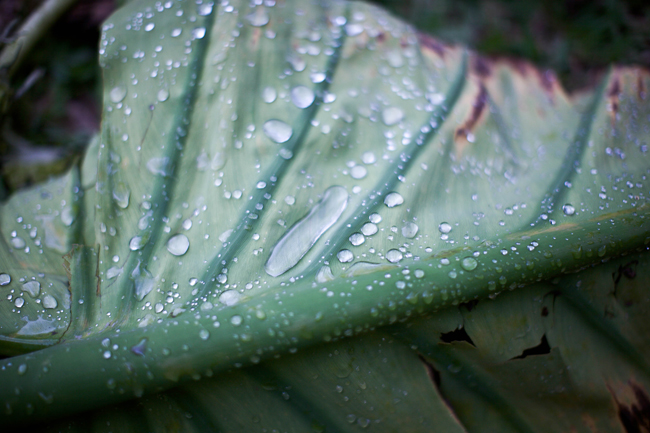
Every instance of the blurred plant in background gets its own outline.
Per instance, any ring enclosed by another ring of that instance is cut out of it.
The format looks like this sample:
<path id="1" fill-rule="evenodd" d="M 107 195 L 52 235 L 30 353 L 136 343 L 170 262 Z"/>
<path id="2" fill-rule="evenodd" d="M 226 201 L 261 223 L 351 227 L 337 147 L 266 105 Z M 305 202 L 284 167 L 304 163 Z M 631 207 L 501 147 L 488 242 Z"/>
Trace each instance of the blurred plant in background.
<path id="1" fill-rule="evenodd" d="M 487 56 L 525 58 L 541 68 L 554 70 L 566 88 L 573 91 L 592 84 L 611 63 L 640 65 L 650 68 L 650 3 L 644 0 L 556 0 L 552 1 L 532 0 L 525 2 L 513 0 L 373 0 L 378 4 L 411 22 L 420 30 L 449 43 L 464 44 Z M 79 0 L 61 16 L 26 56 L 12 77 L 8 79 L 0 72 L 0 85 L 9 90 L 9 97 L 0 115 L 0 199 L 18 188 L 39 182 L 65 170 L 99 128 L 101 79 L 97 62 L 97 45 L 100 24 L 123 0 Z M 44 2 L 35 0 L 1 0 L 0 5 L 0 48 L 11 42 L 20 24 Z"/>

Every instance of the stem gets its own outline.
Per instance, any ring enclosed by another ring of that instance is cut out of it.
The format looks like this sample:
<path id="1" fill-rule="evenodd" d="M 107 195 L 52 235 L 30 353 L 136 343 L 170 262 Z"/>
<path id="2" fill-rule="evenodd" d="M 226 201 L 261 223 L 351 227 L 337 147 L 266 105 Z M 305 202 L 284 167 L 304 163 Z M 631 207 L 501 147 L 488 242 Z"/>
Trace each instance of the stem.
<path id="1" fill-rule="evenodd" d="M 255 363 L 286 351 L 358 334 L 417 315 L 430 313 L 444 307 L 492 295 L 601 263 L 617 256 L 639 249 L 646 249 L 650 241 L 650 205 L 641 205 L 634 209 L 610 213 L 576 224 L 570 223 L 554 226 L 535 227 L 500 240 L 486 241 L 474 248 L 460 247 L 414 261 L 384 267 L 379 271 L 322 284 L 301 280 L 290 286 L 282 286 L 234 306 L 217 308 L 200 315 L 187 314 L 142 328 L 113 332 L 80 340 L 72 340 L 37 352 L 0 361 L 0 419 L 3 425 L 29 422 L 58 417 L 174 387 L 181 381 L 207 376 L 232 368 Z M 474 267 L 465 271 L 462 264 L 469 256 L 475 259 Z M 449 260 L 449 265 L 441 266 L 441 257 Z"/>

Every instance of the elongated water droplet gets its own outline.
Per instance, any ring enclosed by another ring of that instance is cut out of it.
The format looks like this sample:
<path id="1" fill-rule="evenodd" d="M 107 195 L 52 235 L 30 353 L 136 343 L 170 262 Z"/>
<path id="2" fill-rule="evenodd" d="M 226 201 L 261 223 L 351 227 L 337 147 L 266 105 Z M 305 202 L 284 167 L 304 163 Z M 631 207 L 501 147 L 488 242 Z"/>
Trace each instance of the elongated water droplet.
<path id="1" fill-rule="evenodd" d="M 113 198 L 118 206 L 123 209 L 127 208 L 129 204 L 130 195 L 130 191 L 123 182 L 119 182 L 113 191 Z"/>
<path id="2" fill-rule="evenodd" d="M 53 309 L 57 307 L 57 303 L 56 299 L 52 296 L 48 294 L 43 297 L 43 299 L 42 303 L 44 308 L 49 309 Z"/>
<path id="3" fill-rule="evenodd" d="M 135 236 L 130 240 L 129 245 L 129 249 L 133 251 L 135 251 L 139 250 L 145 246 L 146 242 L 141 236 Z"/>
<path id="4" fill-rule="evenodd" d="M 315 279 L 317 283 L 323 283 L 334 280 L 334 277 L 332 271 L 330 267 L 326 265 L 323 265 L 319 270 Z"/>
<path id="5" fill-rule="evenodd" d="M 263 127 L 264 133 L 273 141 L 277 143 L 284 143 L 288 141 L 291 137 L 293 133 L 291 126 L 284 122 L 276 119 L 273 119 L 266 122 Z"/>
<path id="6" fill-rule="evenodd" d="M 472 257 L 465 257 L 461 262 L 461 267 L 467 271 L 471 271 L 475 269 L 478 265 L 478 262 Z"/>
<path id="7" fill-rule="evenodd" d="M 109 99 L 114 103 L 118 103 L 122 101 L 125 97 L 127 93 L 127 91 L 126 87 L 120 86 L 115 86 L 109 93 Z"/>
<path id="8" fill-rule="evenodd" d="M 403 198 L 400 194 L 396 192 L 392 192 L 387 195 L 384 200 L 384 203 L 387 207 L 392 208 L 400 205 L 404 203 L 404 199 Z"/>
<path id="9" fill-rule="evenodd" d="M 279 276 L 295 266 L 327 229 L 331 227 L 339 218 L 347 206 L 348 194 L 344 187 L 338 186 L 332 186 L 326 190 L 321 200 L 311 210 L 306 216 L 291 227 L 273 248 L 265 267 L 266 272 L 273 277 Z"/>
<path id="10" fill-rule="evenodd" d="M 357 262 L 348 269 L 348 271 L 343 275 L 347 278 L 357 276 L 365 274 L 372 272 L 381 265 L 375 263 L 365 262 Z"/>
<path id="11" fill-rule="evenodd" d="M 408 222 L 402 227 L 401 232 L 403 236 L 409 239 L 411 239 L 415 237 L 419 229 L 419 228 L 416 224 L 411 222 Z"/>
<path id="12" fill-rule="evenodd" d="M 29 294 L 33 298 L 37 297 L 40 292 L 41 284 L 37 281 L 30 281 L 23 284 L 22 289 Z"/>
<path id="13" fill-rule="evenodd" d="M 315 97 L 314 92 L 309 88 L 305 86 L 297 86 L 292 89 L 291 93 L 291 97 L 292 101 L 296 107 L 303 109 L 311 106 L 314 101 Z"/>
<path id="14" fill-rule="evenodd" d="M 403 111 L 397 107 L 389 107 L 384 109 L 382 113 L 382 119 L 384 123 L 388 126 L 394 125 L 398 123 L 403 119 L 404 115 Z"/>
<path id="15" fill-rule="evenodd" d="M 173 236 L 168 240 L 167 245 L 167 250 L 172 254 L 176 256 L 181 256 L 185 254 L 188 250 L 190 244 L 189 240 L 187 236 L 183 234 L 178 234 Z"/>
<path id="16" fill-rule="evenodd" d="M 262 100 L 267 103 L 271 103 L 275 101 L 277 97 L 277 93 L 275 89 L 272 87 L 265 87 L 262 91 Z"/>
<path id="17" fill-rule="evenodd" d="M 11 283 L 11 277 L 10 275 L 5 273 L 1 273 L 0 276 L 0 286 L 5 286 Z"/>

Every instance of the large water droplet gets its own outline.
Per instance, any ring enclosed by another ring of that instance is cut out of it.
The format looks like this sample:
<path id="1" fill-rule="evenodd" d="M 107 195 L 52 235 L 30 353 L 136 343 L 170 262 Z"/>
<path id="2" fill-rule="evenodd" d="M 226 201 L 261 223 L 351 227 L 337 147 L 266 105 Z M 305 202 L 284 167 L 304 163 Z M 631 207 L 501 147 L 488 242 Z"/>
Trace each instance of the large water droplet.
<path id="1" fill-rule="evenodd" d="M 25 248 L 26 244 L 26 242 L 20 237 L 16 237 L 11 239 L 11 243 L 14 248 L 19 249 Z"/>
<path id="2" fill-rule="evenodd" d="M 49 309 L 53 309 L 57 307 L 57 303 L 56 299 L 52 296 L 48 294 L 43 297 L 42 303 L 44 308 Z"/>
<path id="3" fill-rule="evenodd" d="M 167 248 L 170 253 L 176 256 L 181 256 L 185 254 L 188 250 L 190 242 L 187 236 L 183 234 L 178 234 L 173 236 L 168 240 L 167 244 Z"/>
<path id="4" fill-rule="evenodd" d="M 387 195 L 384 200 L 384 203 L 387 207 L 392 208 L 400 205 L 404 203 L 404 199 L 403 198 L 400 194 L 396 192 L 392 192 Z"/>
<path id="5" fill-rule="evenodd" d="M 452 230 L 452 226 L 448 223 L 446 222 L 444 222 L 440 224 L 438 230 L 439 228 L 440 233 L 444 234 L 448 234 Z"/>
<path id="6" fill-rule="evenodd" d="M 409 239 L 411 239 L 415 237 L 419 229 L 419 228 L 416 224 L 411 222 L 408 222 L 402 227 L 401 232 L 403 236 Z"/>
<path id="7" fill-rule="evenodd" d="M 203 39 L 206 33 L 206 29 L 203 27 L 197 27 L 192 30 L 192 35 L 193 39 Z"/>
<path id="8" fill-rule="evenodd" d="M 277 97 L 277 93 L 275 89 L 273 87 L 267 86 L 262 91 L 262 92 L 261 96 L 263 101 L 267 103 L 271 103 L 275 101 Z"/>
<path id="9" fill-rule="evenodd" d="M 169 157 L 154 157 L 149 160 L 146 165 L 147 169 L 153 174 L 157 175 L 166 176 L 169 174 L 168 169 L 169 161 Z"/>
<path id="10" fill-rule="evenodd" d="M 349 238 L 350 243 L 354 246 L 358 246 L 364 243 L 365 241 L 365 236 L 361 233 L 353 233 Z"/>
<path id="11" fill-rule="evenodd" d="M 291 94 L 291 98 L 293 103 L 299 108 L 303 109 L 311 106 L 314 101 L 315 97 L 314 92 L 309 88 L 305 86 L 297 86 L 292 89 Z"/>
<path id="12" fill-rule="evenodd" d="M 239 315 L 235 315 L 231 317 L 230 321 L 233 326 L 238 326 L 242 324 L 243 320 L 243 318 Z"/>
<path id="13" fill-rule="evenodd" d="M 326 230 L 332 226 L 339 218 L 347 206 L 348 194 L 344 187 L 338 186 L 332 186 L 326 190 L 321 200 L 311 210 L 306 216 L 291 227 L 273 248 L 265 267 L 266 272 L 273 277 L 277 277 L 295 266 Z"/>
<path id="14" fill-rule="evenodd" d="M 11 277 L 10 275 L 5 273 L 1 273 L 0 276 L 0 286 L 5 286 L 11 283 Z"/>
<path id="15" fill-rule="evenodd" d="M 22 289 L 29 294 L 33 298 L 37 297 L 40 292 L 41 284 L 37 281 L 30 281 L 28 282 L 23 284 Z"/>
<path id="16" fill-rule="evenodd" d="M 219 299 L 219 301 L 223 304 L 227 306 L 231 306 L 237 304 L 239 301 L 241 296 L 240 293 L 235 290 L 227 290 L 220 294 Z"/>
<path id="17" fill-rule="evenodd" d="M 135 295 L 138 300 L 141 301 L 143 300 L 145 296 L 153 290 L 155 284 L 155 280 L 150 272 L 146 269 L 140 269 L 141 264 L 139 262 L 131 275 L 135 283 Z"/>
<path id="18" fill-rule="evenodd" d="M 204 341 L 208 339 L 210 335 L 209 331 L 205 329 L 201 329 L 199 332 L 199 337 Z"/>
<path id="19" fill-rule="evenodd" d="M 326 78 L 326 74 L 322 72 L 315 71 L 310 74 L 310 78 L 312 82 L 316 84 L 319 83 L 323 82 Z"/>
<path id="20" fill-rule="evenodd" d="M 145 25 L 144 30 L 147 32 L 149 32 L 154 29 L 155 25 L 154 23 L 149 23 Z"/>
<path id="21" fill-rule="evenodd" d="M 273 119 L 266 122 L 263 127 L 264 133 L 272 140 L 277 143 L 284 143 L 290 139 L 293 133 L 292 127 L 286 123 L 279 120 Z"/>
<path id="22" fill-rule="evenodd" d="M 350 174 L 352 178 L 357 179 L 361 179 L 365 178 L 367 174 L 367 170 L 364 166 L 358 165 L 356 165 L 351 169 Z"/>
<path id="23" fill-rule="evenodd" d="M 461 262 L 461 267 L 467 271 L 471 271 L 475 269 L 478 265 L 478 262 L 472 257 L 465 257 Z"/>
<path id="24" fill-rule="evenodd" d="M 113 198 L 118 206 L 123 209 L 127 208 L 129 204 L 130 195 L 130 191 L 123 182 L 119 182 L 116 186 L 113 191 Z"/>
<path id="25" fill-rule="evenodd" d="M 376 225 L 372 223 L 365 223 L 361 228 L 361 232 L 366 236 L 371 236 L 377 233 L 378 229 Z"/>
<path id="26" fill-rule="evenodd" d="M 382 219 L 381 215 L 377 213 L 374 213 L 369 216 L 369 220 L 371 223 L 378 224 L 382 221 Z"/>
<path id="27" fill-rule="evenodd" d="M 389 262 L 394 263 L 396 263 L 402 260 L 403 256 L 403 255 L 399 250 L 395 249 L 390 249 L 386 254 L 386 258 Z"/>
<path id="28" fill-rule="evenodd" d="M 125 97 L 127 93 L 127 91 L 126 87 L 122 86 L 115 86 L 109 93 L 109 99 L 114 103 L 118 103 L 122 101 Z"/>
<path id="29" fill-rule="evenodd" d="M 246 16 L 247 21 L 253 26 L 257 27 L 261 27 L 266 25 L 269 21 L 269 16 L 264 8 L 258 8 L 256 11 Z"/>
<path id="30" fill-rule="evenodd" d="M 565 215 L 570 216 L 575 214 L 575 207 L 570 204 L 565 204 L 563 207 L 563 211 Z"/>
<path id="31" fill-rule="evenodd" d="M 347 249 L 343 249 L 338 252 L 337 255 L 338 260 L 342 263 L 346 263 L 350 262 L 354 259 L 354 255 L 351 251 Z"/>
<path id="32" fill-rule="evenodd" d="M 373 164 L 376 162 L 376 158 L 375 154 L 371 151 L 367 151 L 362 154 L 361 159 L 363 163 L 369 165 L 369 164 Z"/>
<path id="33" fill-rule="evenodd" d="M 169 97 L 170 94 L 168 90 L 166 89 L 160 89 L 157 94 L 157 100 L 161 102 L 165 102 Z"/>
<path id="34" fill-rule="evenodd" d="M 404 115 L 403 111 L 397 107 L 389 107 L 384 109 L 382 113 L 382 119 L 384 123 L 388 126 L 394 125 L 398 123 L 403 119 Z"/>
<path id="35" fill-rule="evenodd" d="M 21 308 L 24 304 L 24 299 L 20 297 L 19 297 L 15 299 L 14 304 L 17 308 Z"/>

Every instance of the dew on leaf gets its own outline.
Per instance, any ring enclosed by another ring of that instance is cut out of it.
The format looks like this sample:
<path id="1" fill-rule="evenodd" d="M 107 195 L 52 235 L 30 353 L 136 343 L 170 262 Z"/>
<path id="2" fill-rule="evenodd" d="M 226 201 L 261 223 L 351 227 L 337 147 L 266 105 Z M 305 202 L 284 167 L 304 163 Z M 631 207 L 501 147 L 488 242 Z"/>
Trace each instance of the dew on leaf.
<path id="1" fill-rule="evenodd" d="M 123 209 L 127 208 L 129 204 L 130 195 L 130 191 L 123 182 L 119 182 L 116 186 L 113 191 L 113 198 L 118 206 Z"/>
<path id="2" fill-rule="evenodd" d="M 461 267 L 467 271 L 471 271 L 475 269 L 478 265 L 478 262 L 472 257 L 465 257 L 461 262 Z"/>
<path id="3" fill-rule="evenodd" d="M 565 215 L 570 216 L 575 214 L 575 207 L 570 204 L 565 204 L 562 209 Z"/>
<path id="4" fill-rule="evenodd" d="M 154 29 L 155 25 L 154 23 L 149 23 L 145 25 L 144 30 L 147 32 L 149 32 Z"/>
<path id="5" fill-rule="evenodd" d="M 56 299 L 52 296 L 48 294 L 43 297 L 43 299 L 42 303 L 44 308 L 48 309 L 52 309 L 56 308 L 58 304 L 57 303 Z"/>
<path id="6" fill-rule="evenodd" d="M 199 337 L 204 341 L 208 339 L 210 335 L 209 331 L 205 329 L 201 329 L 199 332 Z"/>
<path id="7" fill-rule="evenodd" d="M 168 90 L 166 89 L 160 89 L 157 93 L 157 100 L 161 102 L 164 102 L 168 99 L 170 94 Z"/>
<path id="8" fill-rule="evenodd" d="M 400 205 L 404 203 L 404 199 L 400 194 L 396 192 L 392 192 L 387 195 L 384 200 L 384 203 L 387 207 L 392 208 Z"/>
<path id="9" fill-rule="evenodd" d="M 276 119 L 272 119 L 264 123 L 263 130 L 266 135 L 273 141 L 277 143 L 284 143 L 288 141 L 291 137 L 293 133 L 291 126 L 284 122 Z"/>
<path id="10" fill-rule="evenodd" d="M 153 174 L 156 175 L 166 176 L 170 173 L 168 171 L 169 169 L 169 162 L 170 162 L 168 157 L 152 157 L 146 164 L 147 169 Z"/>
<path id="11" fill-rule="evenodd" d="M 206 33 L 206 29 L 203 27 L 197 27 L 192 30 L 192 35 L 193 39 L 202 39 L 205 35 Z"/>
<path id="12" fill-rule="evenodd" d="M 219 299 L 220 302 L 225 305 L 228 306 L 236 305 L 239 301 L 241 296 L 236 290 L 227 290 L 220 294 Z"/>
<path id="13" fill-rule="evenodd" d="M 350 243 L 354 246 L 358 246 L 364 243 L 365 242 L 365 238 L 363 234 L 361 233 L 353 233 L 349 238 Z"/>
<path id="14" fill-rule="evenodd" d="M 260 27 L 264 26 L 268 23 L 270 19 L 268 14 L 264 8 L 258 8 L 256 11 L 246 16 L 246 20 L 254 27 Z"/>
<path id="15" fill-rule="evenodd" d="M 396 263 L 403 259 L 403 255 L 399 250 L 395 249 L 392 249 L 386 252 L 386 259 L 390 262 L 392 263 Z"/>
<path id="16" fill-rule="evenodd" d="M 326 78 L 326 74 L 322 72 L 313 72 L 310 74 L 310 78 L 313 83 L 317 84 L 323 82 Z"/>
<path id="17" fill-rule="evenodd" d="M 365 178 L 367 174 L 367 169 L 364 167 L 360 165 L 356 165 L 351 169 L 350 174 L 353 179 L 355 179 L 359 180 Z"/>
<path id="18" fill-rule="evenodd" d="M 132 251 L 137 251 L 143 248 L 146 243 L 146 241 L 140 236 L 136 236 L 132 237 L 129 243 L 129 249 Z"/>
<path id="19" fill-rule="evenodd" d="M 361 228 L 361 233 L 366 236 L 371 236 L 377 233 L 378 229 L 376 225 L 372 223 L 365 223 Z"/>
<path id="20" fill-rule="evenodd" d="M 438 230 L 443 234 L 447 234 L 451 232 L 452 228 L 453 227 L 449 224 L 450 223 L 444 222 L 440 224 Z"/>
<path id="21" fill-rule="evenodd" d="M 351 251 L 347 249 L 343 249 L 338 252 L 337 255 L 338 260 L 342 263 L 346 263 L 350 262 L 354 259 L 354 255 Z"/>
<path id="22" fill-rule="evenodd" d="M 291 91 L 291 99 L 295 106 L 302 109 L 306 108 L 312 105 L 314 101 L 315 97 L 314 92 L 309 88 L 305 86 L 295 86 Z"/>
<path id="23" fill-rule="evenodd" d="M 265 266 L 266 273 L 274 277 L 279 276 L 295 266 L 327 229 L 331 227 L 339 218 L 347 206 L 348 194 L 344 187 L 338 186 L 332 186 L 326 190 L 321 200 L 312 208 L 308 214 L 290 228 L 275 245 Z"/>
<path id="24" fill-rule="evenodd" d="M 384 109 L 382 113 L 382 119 L 384 123 L 388 126 L 394 125 L 398 123 L 403 119 L 404 115 L 403 111 L 397 107 L 389 107 Z"/>
<path id="25" fill-rule="evenodd" d="M 367 151 L 362 154 L 361 159 L 363 163 L 368 165 L 373 164 L 376 162 L 376 158 L 375 154 L 371 151 Z"/>
<path id="26" fill-rule="evenodd" d="M 29 294 L 33 298 L 37 297 L 40 292 L 41 284 L 37 281 L 31 281 L 27 282 L 22 285 L 22 289 Z"/>
<path id="27" fill-rule="evenodd" d="M 230 321 L 233 326 L 238 326 L 242 324 L 243 320 L 243 318 L 239 315 L 235 315 L 231 317 Z"/>
<path id="28" fill-rule="evenodd" d="M 109 99 L 114 103 L 118 103 L 120 102 L 126 97 L 127 91 L 126 87 L 122 86 L 114 86 L 109 93 Z"/>
<path id="29" fill-rule="evenodd" d="M 277 97 L 277 93 L 275 89 L 273 87 L 267 86 L 262 91 L 262 92 L 261 96 L 263 101 L 267 103 L 271 103 L 275 101 Z"/>
<path id="30" fill-rule="evenodd" d="M 402 235 L 406 238 L 411 239 L 415 237 L 419 229 L 419 228 L 416 224 L 411 222 L 407 222 L 402 228 L 401 231 Z"/>
<path id="31" fill-rule="evenodd" d="M 378 224 L 382 221 L 382 219 L 381 215 L 377 213 L 374 213 L 369 216 L 369 220 L 371 223 Z"/>
<path id="32" fill-rule="evenodd" d="M 24 299 L 20 297 L 19 297 L 15 299 L 14 304 L 17 308 L 21 308 L 24 304 Z"/>
<path id="33" fill-rule="evenodd" d="M 5 286 L 11 283 L 11 276 L 8 274 L 4 273 L 0 273 L 0 286 Z"/>
<path id="34" fill-rule="evenodd" d="M 166 246 L 168 251 L 172 254 L 176 256 L 182 256 L 188 251 L 190 243 L 188 237 L 183 234 L 178 234 L 171 237 L 168 241 Z"/>
<path id="35" fill-rule="evenodd" d="M 19 249 L 25 248 L 26 244 L 26 242 L 20 237 L 16 237 L 11 239 L 11 243 L 14 248 Z"/>

